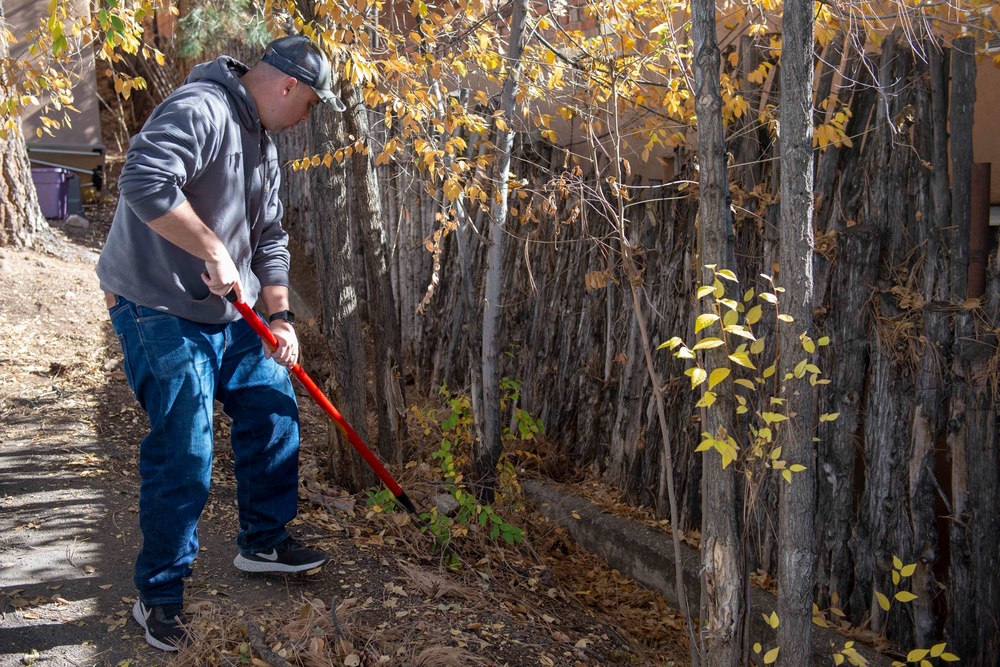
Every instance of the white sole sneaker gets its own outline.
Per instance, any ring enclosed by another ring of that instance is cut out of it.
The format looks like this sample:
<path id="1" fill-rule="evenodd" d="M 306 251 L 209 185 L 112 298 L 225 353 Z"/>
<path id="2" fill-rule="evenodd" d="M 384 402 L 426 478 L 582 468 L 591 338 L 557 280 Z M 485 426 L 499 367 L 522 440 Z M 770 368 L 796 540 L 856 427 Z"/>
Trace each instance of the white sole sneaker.
<path id="1" fill-rule="evenodd" d="M 323 565 L 330 559 L 326 557 L 314 561 L 295 565 L 292 565 L 255 558 L 249 558 L 239 553 L 233 561 L 235 567 L 239 570 L 248 573 L 296 573 L 303 572 L 314 569 Z"/>
<path id="2" fill-rule="evenodd" d="M 145 640 L 152 646 L 160 650 L 168 652 L 178 652 L 180 647 L 163 642 L 155 638 L 150 632 L 148 628 L 148 616 L 152 613 L 152 609 L 146 607 L 138 600 L 133 607 L 132 612 L 134 618 L 138 624 L 142 627 L 145 632 Z"/>

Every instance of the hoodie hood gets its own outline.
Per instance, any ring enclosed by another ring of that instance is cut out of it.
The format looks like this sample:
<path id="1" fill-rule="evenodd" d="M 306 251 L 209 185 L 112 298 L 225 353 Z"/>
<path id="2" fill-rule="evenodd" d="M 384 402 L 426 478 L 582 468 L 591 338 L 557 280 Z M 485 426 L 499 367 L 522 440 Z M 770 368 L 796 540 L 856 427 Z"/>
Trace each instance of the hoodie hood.
<path id="1" fill-rule="evenodd" d="M 215 60 L 195 66 L 185 80 L 185 84 L 203 81 L 209 81 L 223 86 L 230 94 L 235 103 L 236 110 L 240 121 L 247 129 L 254 130 L 259 129 L 259 112 L 253 99 L 243 85 L 240 79 L 249 69 L 245 64 L 228 56 L 221 56 Z"/>

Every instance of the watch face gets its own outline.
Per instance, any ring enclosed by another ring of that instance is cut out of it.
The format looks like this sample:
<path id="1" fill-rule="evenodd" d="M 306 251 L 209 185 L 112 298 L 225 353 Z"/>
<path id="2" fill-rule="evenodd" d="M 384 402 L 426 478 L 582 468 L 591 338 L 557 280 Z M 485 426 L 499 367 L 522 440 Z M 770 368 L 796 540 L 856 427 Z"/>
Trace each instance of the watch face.
<path id="1" fill-rule="evenodd" d="M 295 324 L 295 317 L 293 312 L 288 310 L 283 311 L 279 311 L 271 315 L 268 320 L 270 322 L 277 320 L 284 320 L 291 324 Z"/>

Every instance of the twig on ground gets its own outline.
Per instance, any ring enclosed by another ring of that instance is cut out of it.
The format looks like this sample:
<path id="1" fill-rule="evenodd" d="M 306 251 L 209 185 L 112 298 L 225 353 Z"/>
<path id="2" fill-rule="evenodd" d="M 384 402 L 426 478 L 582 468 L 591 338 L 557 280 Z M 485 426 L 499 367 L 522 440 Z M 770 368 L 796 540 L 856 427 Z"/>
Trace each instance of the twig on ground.
<path id="1" fill-rule="evenodd" d="M 266 639 L 261 631 L 253 620 L 249 620 L 246 622 L 249 642 L 252 648 L 259 656 L 263 660 L 271 664 L 272 667 L 293 667 L 290 663 L 270 649 L 267 645 Z"/>

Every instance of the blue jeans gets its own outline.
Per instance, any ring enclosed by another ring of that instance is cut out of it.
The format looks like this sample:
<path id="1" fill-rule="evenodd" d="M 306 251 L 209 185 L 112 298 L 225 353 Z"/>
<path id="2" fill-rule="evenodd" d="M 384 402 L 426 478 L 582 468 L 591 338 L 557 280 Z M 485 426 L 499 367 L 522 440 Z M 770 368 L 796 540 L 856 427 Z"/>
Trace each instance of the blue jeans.
<path id="1" fill-rule="evenodd" d="M 295 517 L 297 501 L 299 426 L 297 405 L 287 370 L 264 356 L 261 340 L 242 319 L 228 324 L 203 325 L 151 309 L 118 297 L 109 314 L 123 352 L 123 366 L 130 386 L 149 419 L 151 432 L 141 441 L 139 467 L 141 479 L 139 517 L 144 542 L 136 562 L 134 580 L 142 601 L 148 605 L 183 602 L 184 581 L 198 552 L 197 523 L 208 498 L 213 454 L 213 401 L 219 400 L 232 421 L 231 442 L 234 455 L 239 517 L 238 549 L 245 554 L 268 550 L 289 536 L 284 526 Z"/>

